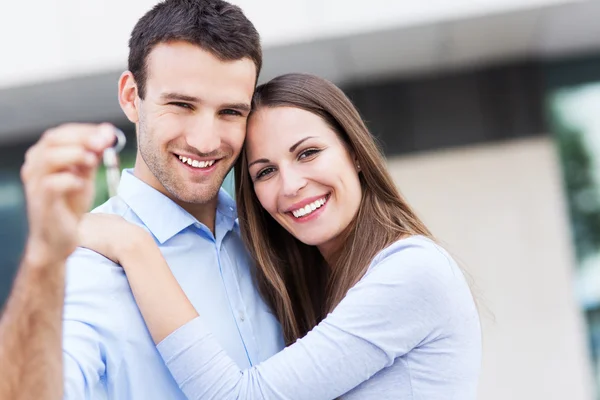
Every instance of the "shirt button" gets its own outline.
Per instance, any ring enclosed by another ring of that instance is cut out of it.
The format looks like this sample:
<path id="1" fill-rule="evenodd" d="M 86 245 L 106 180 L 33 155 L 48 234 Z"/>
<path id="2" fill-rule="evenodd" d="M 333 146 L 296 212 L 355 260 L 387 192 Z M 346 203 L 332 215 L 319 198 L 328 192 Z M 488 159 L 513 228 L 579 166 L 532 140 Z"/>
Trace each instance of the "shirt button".
<path id="1" fill-rule="evenodd" d="M 240 321 L 243 322 L 245 321 L 245 317 L 243 313 L 240 312 L 239 317 Z"/>

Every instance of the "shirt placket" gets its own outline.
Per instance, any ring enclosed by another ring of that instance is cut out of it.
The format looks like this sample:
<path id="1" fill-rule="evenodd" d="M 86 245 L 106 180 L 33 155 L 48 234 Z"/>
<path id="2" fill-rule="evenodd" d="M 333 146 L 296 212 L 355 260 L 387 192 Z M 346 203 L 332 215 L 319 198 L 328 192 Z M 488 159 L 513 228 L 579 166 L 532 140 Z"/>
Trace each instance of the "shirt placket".
<path id="1" fill-rule="evenodd" d="M 239 277 L 236 273 L 237 269 L 235 264 L 226 248 L 222 239 L 219 245 L 218 255 L 221 265 L 221 272 L 224 284 L 226 288 L 231 307 L 235 321 L 251 365 L 253 365 L 259 358 L 257 353 L 258 349 L 255 336 L 252 327 L 250 316 L 247 311 L 246 304 L 242 296 L 239 283 Z"/>

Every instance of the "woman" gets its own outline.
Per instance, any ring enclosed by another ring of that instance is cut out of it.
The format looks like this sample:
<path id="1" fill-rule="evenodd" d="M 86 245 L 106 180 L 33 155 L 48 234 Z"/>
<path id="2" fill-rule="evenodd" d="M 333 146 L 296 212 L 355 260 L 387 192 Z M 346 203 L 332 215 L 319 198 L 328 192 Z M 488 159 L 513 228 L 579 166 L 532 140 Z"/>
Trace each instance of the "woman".
<path id="1" fill-rule="evenodd" d="M 90 216 L 82 244 L 100 252 L 124 267 L 142 314 L 164 360 L 189 399 L 331 399 L 342 395 L 348 399 L 475 399 L 481 354 L 480 325 L 474 301 L 459 267 L 435 241 L 398 192 L 385 167 L 384 159 L 353 105 L 337 87 L 321 78 L 294 73 L 276 78 L 256 90 L 245 148 L 236 166 L 238 212 L 244 240 L 257 265 L 257 283 L 281 323 L 288 348 L 249 370 L 241 371 L 223 351 L 179 287 L 150 235 L 140 228 L 107 216 Z"/>

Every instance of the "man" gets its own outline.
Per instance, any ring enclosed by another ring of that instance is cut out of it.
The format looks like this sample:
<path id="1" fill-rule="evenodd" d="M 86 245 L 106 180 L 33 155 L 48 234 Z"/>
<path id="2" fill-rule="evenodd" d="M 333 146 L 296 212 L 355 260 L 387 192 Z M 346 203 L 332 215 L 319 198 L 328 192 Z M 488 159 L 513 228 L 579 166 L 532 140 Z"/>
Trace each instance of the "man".
<path id="1" fill-rule="evenodd" d="M 271 356 L 284 347 L 280 327 L 253 284 L 250 260 L 239 235 L 234 201 L 219 187 L 242 149 L 252 96 L 262 61 L 259 34 L 238 8 L 220 0 L 166 0 L 144 15 L 134 27 L 130 41 L 129 67 L 119 80 L 119 102 L 128 119 L 136 126 L 138 150 L 134 171 L 124 171 L 117 196 L 98 208 L 98 212 L 117 214 L 144 227 L 154 236 L 179 283 L 194 306 L 206 320 L 228 354 L 242 367 L 248 367 Z M 68 261 L 64 322 L 65 398 L 77 399 L 110 397 L 116 399 L 184 399 L 183 394 L 177 386 L 156 349 L 136 305 L 122 268 L 96 253 L 79 248 Z"/>
<path id="2" fill-rule="evenodd" d="M 25 251 L 13 288 L 0 321 L 0 400 L 36 399 L 60 399 L 62 395 L 62 357 L 61 350 L 62 316 L 65 281 L 65 261 L 77 245 L 77 227 L 82 216 L 89 208 L 93 199 L 95 171 L 102 153 L 114 140 L 114 135 L 110 126 L 68 125 L 46 132 L 35 146 L 28 151 L 22 174 L 26 195 L 29 225 L 29 232 Z"/>
<path id="3" fill-rule="evenodd" d="M 240 239 L 234 201 L 219 187 L 241 151 L 252 95 L 262 60 L 258 33 L 239 8 L 219 0 L 166 0 L 144 15 L 136 25 L 130 39 L 129 69 L 119 79 L 119 102 L 129 120 L 136 125 L 138 151 L 135 168 L 124 172 L 117 196 L 98 208 L 97 212 L 118 214 L 152 233 L 184 291 L 228 353 L 241 367 L 246 368 L 271 356 L 284 346 L 279 325 L 260 297 L 252 281 L 251 263 Z M 67 262 L 63 334 L 64 396 L 70 399 L 184 399 L 183 395 L 159 356 L 136 305 L 123 270 L 99 254 L 79 248 Z M 44 371 L 50 366 L 39 365 Z"/>

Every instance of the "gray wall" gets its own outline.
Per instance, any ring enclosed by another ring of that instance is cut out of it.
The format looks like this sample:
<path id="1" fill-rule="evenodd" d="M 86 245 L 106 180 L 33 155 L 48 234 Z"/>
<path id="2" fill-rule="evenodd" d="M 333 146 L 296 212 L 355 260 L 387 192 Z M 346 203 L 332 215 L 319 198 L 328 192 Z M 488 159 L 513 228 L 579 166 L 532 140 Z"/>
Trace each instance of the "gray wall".
<path id="1" fill-rule="evenodd" d="M 585 322 L 574 292 L 575 261 L 570 232 L 570 224 L 562 188 L 560 165 L 553 142 L 548 136 L 506 141 L 502 144 L 486 144 L 390 157 L 389 167 L 397 185 L 436 236 L 451 252 L 471 278 L 472 288 L 478 300 L 483 329 L 483 368 L 478 398 L 482 400 L 592 400 L 594 389 Z"/>

